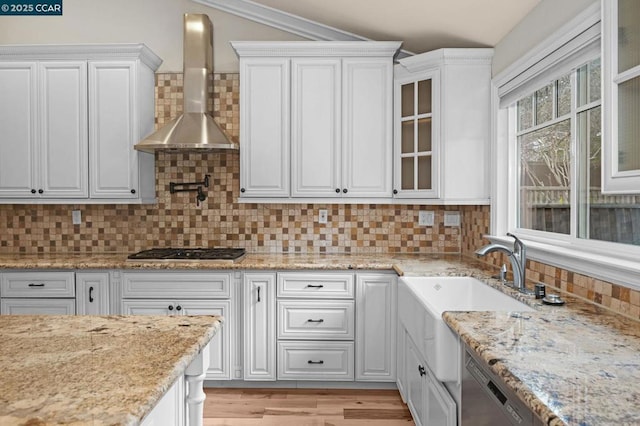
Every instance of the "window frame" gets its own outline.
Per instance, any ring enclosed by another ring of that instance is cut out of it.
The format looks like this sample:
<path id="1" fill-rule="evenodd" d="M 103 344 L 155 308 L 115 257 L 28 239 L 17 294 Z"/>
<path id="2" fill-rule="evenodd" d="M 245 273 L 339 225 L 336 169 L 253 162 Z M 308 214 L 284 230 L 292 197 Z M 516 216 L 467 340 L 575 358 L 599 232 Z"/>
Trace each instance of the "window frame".
<path id="1" fill-rule="evenodd" d="M 561 67 L 564 58 L 568 58 L 586 45 L 588 40 L 580 44 L 580 38 L 593 38 L 593 29 L 597 24 L 599 40 L 600 36 L 601 9 L 598 1 L 570 21 L 528 53 L 492 79 L 492 127 L 491 226 L 489 240 L 511 245 L 514 240 L 504 235 L 511 231 L 525 242 L 529 259 L 640 290 L 640 247 L 602 241 L 577 238 L 577 221 L 572 220 L 571 233 L 567 235 L 517 228 L 519 169 L 518 147 L 515 143 L 517 130 L 515 125 L 517 118 L 515 107 L 505 108 L 504 101 L 511 94 L 511 104 L 517 97 L 512 94 L 521 89 L 520 96 L 530 92 L 536 78 Z M 577 191 L 572 191 L 571 197 L 572 209 L 578 209 Z M 576 160 L 576 143 L 572 148 L 572 165 Z M 575 135 L 576 120 L 572 120 L 571 132 Z M 604 97 L 602 101 L 602 117 L 606 115 Z M 604 67 L 605 56 L 601 51 L 601 66 Z M 608 84 L 603 70 L 603 88 Z M 572 171 L 572 179 L 576 179 L 576 173 Z M 603 42 L 601 50 L 607 50 Z M 554 78 L 560 78 L 559 71 Z"/>
<path id="2" fill-rule="evenodd" d="M 625 171 L 619 171 L 618 163 L 618 85 L 640 77 L 640 64 L 622 72 L 618 72 L 618 2 L 614 0 L 602 0 L 602 41 L 603 51 L 602 58 L 603 84 L 604 88 L 603 95 L 603 122 L 602 137 L 603 143 L 602 192 L 606 194 L 640 194 L 640 169 Z"/>

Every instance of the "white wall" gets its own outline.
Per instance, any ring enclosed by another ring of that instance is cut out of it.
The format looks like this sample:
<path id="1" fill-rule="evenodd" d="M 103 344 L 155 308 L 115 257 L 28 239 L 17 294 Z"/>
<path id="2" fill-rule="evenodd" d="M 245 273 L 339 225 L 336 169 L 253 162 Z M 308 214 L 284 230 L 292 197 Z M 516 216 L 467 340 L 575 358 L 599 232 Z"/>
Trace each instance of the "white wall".
<path id="1" fill-rule="evenodd" d="M 587 7 L 601 0 L 542 0 L 516 27 L 495 46 L 492 69 L 494 77 L 522 56 Z"/>
<path id="2" fill-rule="evenodd" d="M 234 40 L 303 40 L 300 37 L 260 24 L 187 0 L 63 0 L 63 16 L 5 16 L 0 18 L 0 44 L 119 43 L 144 43 L 164 60 L 159 71 L 182 71 L 183 13 L 207 13 L 212 20 L 214 31 L 214 72 L 238 72 L 238 60 L 228 42 Z"/>

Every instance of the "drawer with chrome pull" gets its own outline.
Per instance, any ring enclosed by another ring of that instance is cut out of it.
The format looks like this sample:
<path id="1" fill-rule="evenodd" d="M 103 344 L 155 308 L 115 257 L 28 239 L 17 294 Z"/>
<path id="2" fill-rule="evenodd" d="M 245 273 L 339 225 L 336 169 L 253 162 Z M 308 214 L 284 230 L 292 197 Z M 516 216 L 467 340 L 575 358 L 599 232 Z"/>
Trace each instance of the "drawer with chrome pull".
<path id="1" fill-rule="evenodd" d="M 297 341 L 285 342 L 279 341 L 278 346 L 278 359 L 277 380 L 338 380 L 342 381 L 354 379 L 354 342 L 301 342 Z"/>
<path id="2" fill-rule="evenodd" d="M 1 274 L 0 289 L 0 295 L 4 298 L 67 298 L 75 297 L 75 277 L 74 272 L 30 272 L 6 272 Z"/>
<path id="3" fill-rule="evenodd" d="M 354 301 L 294 300 L 281 300 L 277 302 L 278 320 L 278 339 L 316 340 L 354 340 Z"/>
<path id="4" fill-rule="evenodd" d="M 295 272 L 277 273 L 277 297 L 282 298 L 313 298 L 336 299 L 350 299 L 354 298 L 354 275 L 342 273 L 317 273 Z"/>

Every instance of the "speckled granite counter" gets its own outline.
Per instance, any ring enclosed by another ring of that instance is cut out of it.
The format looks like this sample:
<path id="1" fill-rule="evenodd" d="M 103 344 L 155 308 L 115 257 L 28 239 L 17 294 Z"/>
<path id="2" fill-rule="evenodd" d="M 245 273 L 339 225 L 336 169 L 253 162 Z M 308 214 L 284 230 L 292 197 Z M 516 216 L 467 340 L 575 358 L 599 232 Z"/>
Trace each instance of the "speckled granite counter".
<path id="1" fill-rule="evenodd" d="M 137 424 L 155 405 L 217 331 L 220 325 L 220 318 L 215 316 L 186 317 L 126 316 L 97 317 L 93 316 L 0 316 L 0 425 L 46 425 L 61 424 L 122 425 Z"/>
<path id="2" fill-rule="evenodd" d="M 526 312 L 515 318 L 504 312 L 444 312 L 443 318 L 468 346 L 490 366 L 547 425 L 640 425 L 640 323 L 597 307 L 597 306 L 563 294 L 566 305 L 557 307 L 537 304 L 535 312 Z"/>
<path id="3" fill-rule="evenodd" d="M 640 424 L 640 323 L 597 307 L 590 303 L 562 294 L 568 305 L 561 307 L 542 306 L 530 297 L 521 295 L 489 278 L 481 263 L 456 255 L 377 254 L 373 255 L 334 254 L 328 255 L 276 254 L 249 254 L 240 262 L 233 264 L 198 262 L 131 262 L 126 260 L 126 254 L 82 255 L 0 255 L 0 268 L 11 269 L 172 269 L 295 270 L 394 270 L 400 275 L 466 275 L 478 277 L 493 286 L 535 307 L 536 311 L 517 319 L 503 313 L 476 312 L 462 313 L 447 312 L 442 317 L 480 357 L 486 361 L 548 425 L 623 425 Z"/>
<path id="4" fill-rule="evenodd" d="M 480 267 L 480 263 L 474 263 L 472 259 L 464 259 L 459 255 L 381 254 L 247 254 L 245 258 L 236 263 L 201 261 L 127 261 L 127 254 L 44 254 L 40 255 L 14 254 L 0 254 L 0 269 L 184 269 L 235 270 L 357 270 L 365 269 L 372 270 L 395 270 L 398 274 L 467 275 Z"/>

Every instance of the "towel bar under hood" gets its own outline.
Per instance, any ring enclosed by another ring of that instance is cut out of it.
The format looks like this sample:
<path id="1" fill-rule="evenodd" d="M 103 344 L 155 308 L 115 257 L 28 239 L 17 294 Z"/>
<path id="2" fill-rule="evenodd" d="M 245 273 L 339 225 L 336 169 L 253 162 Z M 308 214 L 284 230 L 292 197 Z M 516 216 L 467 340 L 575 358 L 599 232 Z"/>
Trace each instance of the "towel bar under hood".
<path id="1" fill-rule="evenodd" d="M 153 152 L 157 150 L 181 150 L 185 151 L 200 150 L 239 149 L 237 144 L 229 140 L 211 115 L 207 113 L 207 99 L 209 95 L 209 87 L 213 71 L 213 33 L 212 24 L 208 16 L 204 14 L 184 14 L 183 64 L 184 80 L 183 114 L 172 120 L 133 147 L 138 151 Z"/>

